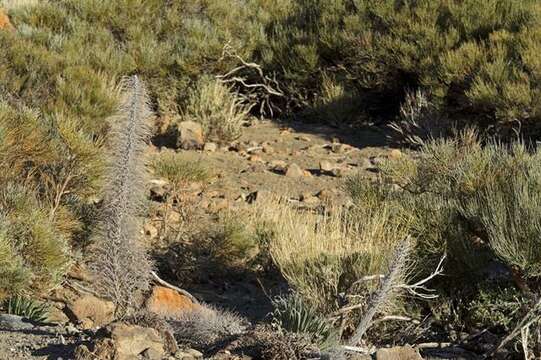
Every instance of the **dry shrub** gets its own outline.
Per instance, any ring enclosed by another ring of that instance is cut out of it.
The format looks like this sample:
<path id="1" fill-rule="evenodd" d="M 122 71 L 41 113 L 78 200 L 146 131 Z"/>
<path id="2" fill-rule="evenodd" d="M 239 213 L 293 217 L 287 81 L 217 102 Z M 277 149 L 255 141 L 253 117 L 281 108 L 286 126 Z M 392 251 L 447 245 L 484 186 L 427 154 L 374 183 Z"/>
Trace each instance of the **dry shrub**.
<path id="1" fill-rule="evenodd" d="M 175 337 L 180 344 L 195 347 L 198 349 L 207 349 L 244 332 L 247 326 L 246 321 L 236 314 L 206 306 L 203 306 L 196 309 L 181 312 L 176 316 L 168 321 L 172 327 Z"/>

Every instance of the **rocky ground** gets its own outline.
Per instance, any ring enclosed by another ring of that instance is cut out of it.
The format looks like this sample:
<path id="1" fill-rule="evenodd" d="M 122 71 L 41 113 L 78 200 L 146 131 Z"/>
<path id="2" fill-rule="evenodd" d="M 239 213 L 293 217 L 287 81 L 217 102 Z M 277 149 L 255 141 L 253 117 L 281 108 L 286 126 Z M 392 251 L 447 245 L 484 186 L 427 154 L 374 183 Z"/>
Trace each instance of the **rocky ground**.
<path id="1" fill-rule="evenodd" d="M 251 203 L 271 194 L 287 199 L 293 206 L 315 207 L 327 200 L 340 205 L 347 201 L 341 186 L 344 177 L 357 171 L 369 176 L 376 176 L 374 165 L 385 157 L 403 156 L 400 151 L 386 147 L 383 133 L 369 129 L 341 129 L 323 125 L 319 126 L 293 123 L 279 124 L 268 121 L 258 121 L 245 129 L 241 138 L 234 142 L 225 144 L 206 143 L 201 150 L 176 150 L 184 159 L 200 163 L 210 170 L 213 179 L 206 185 L 192 189 L 199 207 L 208 215 Z M 112 314 L 112 304 L 93 297 L 85 273 L 74 268 L 62 288 L 56 290 L 48 299 L 52 306 L 51 324 L 31 324 L 23 319 L 7 315 L 0 316 L 0 359 L 69 359 L 77 357 L 75 349 L 79 346 L 78 359 L 106 358 L 106 350 L 100 355 L 92 350 L 89 340 L 96 337 L 96 329 L 110 321 Z M 278 281 L 245 278 L 226 282 L 210 279 L 190 284 L 187 289 L 199 299 L 207 303 L 239 313 L 252 322 L 262 319 L 271 308 L 265 289 L 279 286 Z M 107 334 L 101 344 L 105 350 L 111 341 L 124 346 L 127 353 L 147 344 L 143 356 L 148 359 L 162 359 L 167 344 L 160 343 L 156 332 L 134 326 L 128 328 L 113 326 L 106 329 Z M 167 311 L 169 307 L 187 306 L 190 302 L 186 298 L 163 287 L 155 287 L 146 306 L 156 306 L 156 312 Z M 160 231 L 159 219 L 151 216 L 146 222 L 144 231 L 148 241 L 157 247 L 164 247 L 164 239 Z M 172 359 L 193 359 L 203 357 L 201 353 L 193 349 L 174 349 Z M 153 178 L 151 184 L 151 196 L 160 196 L 167 184 L 161 179 Z M 149 150 L 153 153 L 176 151 L 169 148 L 152 145 Z M 160 273 L 167 278 L 167 263 L 160 263 Z M 163 299 L 167 299 L 167 304 L 162 305 Z"/>

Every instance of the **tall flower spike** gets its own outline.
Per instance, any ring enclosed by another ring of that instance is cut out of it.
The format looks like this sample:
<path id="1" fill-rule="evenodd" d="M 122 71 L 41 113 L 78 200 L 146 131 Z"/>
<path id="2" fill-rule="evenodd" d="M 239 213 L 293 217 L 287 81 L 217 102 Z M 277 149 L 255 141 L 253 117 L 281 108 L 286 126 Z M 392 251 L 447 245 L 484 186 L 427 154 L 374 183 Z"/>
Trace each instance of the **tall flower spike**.
<path id="1" fill-rule="evenodd" d="M 96 277 L 97 290 L 117 305 L 117 317 L 123 317 L 129 313 L 138 292 L 148 288 L 153 264 L 140 240 L 141 221 L 140 216 L 144 199 L 146 179 L 146 171 L 144 157 L 145 148 L 150 135 L 149 119 L 152 115 L 149 104 L 149 99 L 144 85 L 137 75 L 121 80 L 122 101 L 118 112 L 111 120 L 111 131 L 109 135 L 110 147 L 102 215 L 95 237 L 96 250 L 92 259 L 91 267 Z"/>

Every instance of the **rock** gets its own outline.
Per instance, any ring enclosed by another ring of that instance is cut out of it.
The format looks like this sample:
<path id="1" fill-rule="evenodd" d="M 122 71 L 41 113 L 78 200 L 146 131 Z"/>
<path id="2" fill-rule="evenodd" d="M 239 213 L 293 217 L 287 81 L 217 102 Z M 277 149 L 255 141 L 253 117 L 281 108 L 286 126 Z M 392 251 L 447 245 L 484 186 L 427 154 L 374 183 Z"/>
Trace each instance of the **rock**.
<path id="1" fill-rule="evenodd" d="M 320 199 L 312 194 L 310 193 L 303 193 L 302 195 L 301 193 L 300 200 L 305 204 L 311 206 L 315 206 L 320 204 Z"/>
<path id="2" fill-rule="evenodd" d="M 247 150 L 245 145 L 236 141 L 230 144 L 228 149 L 230 150 L 228 151 L 242 152 L 246 152 L 246 150 Z"/>
<path id="3" fill-rule="evenodd" d="M 216 198 L 211 201 L 208 208 L 211 213 L 217 213 L 230 207 L 228 206 L 230 205 L 228 200 L 224 198 Z"/>
<path id="4" fill-rule="evenodd" d="M 390 151 L 388 155 L 388 158 L 394 160 L 400 159 L 403 155 L 403 153 L 401 151 L 397 149 L 394 149 Z"/>
<path id="5" fill-rule="evenodd" d="M 158 332 L 154 329 L 141 327 L 136 325 L 129 325 L 118 323 L 109 327 L 110 337 L 113 341 L 117 357 L 114 359 L 123 360 L 134 359 L 141 355 L 150 353 L 153 356 L 158 356 L 150 359 L 162 359 L 165 353 L 163 341 Z"/>
<path id="6" fill-rule="evenodd" d="M 367 158 L 362 158 L 357 162 L 357 166 L 361 168 L 362 169 L 370 169 L 374 168 L 374 166 L 371 161 Z"/>
<path id="7" fill-rule="evenodd" d="M 336 177 L 341 177 L 345 176 L 348 170 L 343 168 L 334 168 L 331 172 L 332 175 Z"/>
<path id="8" fill-rule="evenodd" d="M 15 29 L 12 24 L 9 18 L 5 12 L 1 7 L 0 9 L 0 30 L 14 31 Z"/>
<path id="9" fill-rule="evenodd" d="M 112 302 L 95 297 L 91 295 L 85 295 L 66 305 L 66 311 L 69 318 L 76 323 L 83 324 L 83 328 L 88 329 L 94 327 L 99 327 L 108 324 L 112 321 L 114 316 L 115 306 Z"/>
<path id="10" fill-rule="evenodd" d="M 193 349 L 189 349 L 185 351 L 192 356 L 197 359 L 198 358 L 202 358 L 203 356 L 203 354 L 197 350 Z"/>
<path id="11" fill-rule="evenodd" d="M 269 168 L 275 172 L 284 173 L 288 170 L 287 169 L 288 166 L 286 162 L 282 160 L 272 160 L 269 164 Z"/>
<path id="12" fill-rule="evenodd" d="M 155 239 L 158 235 L 158 230 L 155 226 L 150 223 L 147 223 L 143 226 L 144 234 L 147 236 L 151 239 Z"/>
<path id="13" fill-rule="evenodd" d="M 109 338 L 96 340 L 92 345 L 88 344 L 94 349 L 91 352 L 88 347 L 84 344 L 80 345 L 75 349 L 74 354 L 74 360 L 93 360 L 97 359 L 104 360 L 116 360 L 115 345 L 113 341 Z"/>
<path id="14" fill-rule="evenodd" d="M 293 178 L 297 178 L 304 177 L 305 175 L 304 170 L 298 165 L 294 163 L 291 163 L 287 168 L 285 175 L 287 177 Z"/>
<path id="15" fill-rule="evenodd" d="M 376 351 L 375 358 L 377 360 L 422 360 L 422 358 L 417 350 L 413 349 L 411 346 L 407 345 L 402 347 L 396 347 L 385 349 L 380 349 Z"/>
<path id="16" fill-rule="evenodd" d="M 263 159 L 258 155 L 251 155 L 248 160 L 251 162 L 263 162 Z"/>
<path id="17" fill-rule="evenodd" d="M 204 144 L 204 151 L 209 152 L 216 152 L 218 147 L 216 143 L 208 142 Z"/>
<path id="18" fill-rule="evenodd" d="M 327 160 L 321 160 L 319 164 L 319 166 L 320 170 L 324 173 L 328 173 L 332 171 L 335 167 L 336 166 L 329 161 Z"/>
<path id="19" fill-rule="evenodd" d="M 320 191 L 315 195 L 322 201 L 325 202 L 332 202 L 333 198 L 333 194 L 328 190 L 324 189 Z"/>
<path id="20" fill-rule="evenodd" d="M 0 314 L 0 329 L 20 331 L 21 330 L 28 330 L 34 328 L 33 324 L 27 321 L 25 321 L 23 317 L 15 315 L 7 314 Z"/>
<path id="21" fill-rule="evenodd" d="M 150 196 L 151 200 L 159 202 L 164 202 L 171 190 L 171 187 L 168 181 L 164 179 L 154 179 L 150 181 Z"/>
<path id="22" fill-rule="evenodd" d="M 172 289 L 159 286 L 155 286 L 146 302 L 146 308 L 148 311 L 158 315 L 166 317 L 170 316 L 174 316 L 180 312 L 199 308 L 201 306 L 191 301 L 190 298 Z"/>
<path id="23" fill-rule="evenodd" d="M 273 154 L 275 151 L 273 147 L 271 145 L 267 144 L 263 144 L 262 147 L 262 151 L 267 154 Z"/>
<path id="24" fill-rule="evenodd" d="M 256 201 L 260 201 L 258 202 L 264 201 L 269 199 L 273 196 L 271 192 L 267 190 L 257 190 L 247 195 L 245 199 L 247 203 L 252 203 Z"/>
<path id="25" fill-rule="evenodd" d="M 185 150 L 202 149 L 205 145 L 202 126 L 198 123 L 191 121 L 183 121 L 178 124 L 177 129 L 178 130 L 177 147 Z"/>
<path id="26" fill-rule="evenodd" d="M 347 148 L 347 145 L 338 143 L 333 143 L 331 146 L 331 151 L 335 153 L 342 153 L 346 152 Z"/>
<path id="27" fill-rule="evenodd" d="M 52 306 L 49 310 L 47 316 L 47 322 L 57 324 L 63 325 L 68 324 L 70 320 L 63 310 L 58 308 L 54 306 Z"/>
<path id="28" fill-rule="evenodd" d="M 153 348 L 148 348 L 150 349 L 145 350 L 142 354 L 143 359 L 156 360 L 162 360 L 163 358 L 163 352 L 161 352 Z"/>

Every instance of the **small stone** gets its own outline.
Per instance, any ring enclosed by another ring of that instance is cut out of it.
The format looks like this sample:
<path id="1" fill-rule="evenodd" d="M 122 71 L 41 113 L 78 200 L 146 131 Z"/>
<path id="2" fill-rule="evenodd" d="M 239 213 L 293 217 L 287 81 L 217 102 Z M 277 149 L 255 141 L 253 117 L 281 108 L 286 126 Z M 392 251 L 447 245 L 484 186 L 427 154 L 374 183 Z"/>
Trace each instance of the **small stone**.
<path id="1" fill-rule="evenodd" d="M 67 316 L 77 323 L 84 323 L 87 327 L 86 328 L 105 325 L 111 322 L 114 316 L 115 306 L 111 301 L 103 300 L 91 295 L 85 295 L 66 305 Z"/>
<path id="2" fill-rule="evenodd" d="M 376 351 L 375 358 L 377 360 L 422 360 L 422 358 L 418 352 L 418 351 L 414 349 L 411 346 L 407 345 L 406 346 L 389 348 L 387 349 L 380 349 Z"/>
<path id="3" fill-rule="evenodd" d="M 160 351 L 154 348 L 150 348 L 146 350 L 142 353 L 142 355 L 143 359 L 154 360 L 162 360 L 163 358 L 163 351 L 160 352 Z"/>
<path id="4" fill-rule="evenodd" d="M 203 356 L 203 354 L 197 350 L 193 349 L 190 349 L 186 350 L 186 352 L 191 355 L 195 358 L 202 358 Z"/>
<path id="5" fill-rule="evenodd" d="M 305 177 L 304 171 L 300 166 L 294 163 L 291 163 L 287 168 L 285 175 L 286 177 L 295 178 Z"/>
<path id="6" fill-rule="evenodd" d="M 327 160 L 321 160 L 319 164 L 319 167 L 322 172 L 327 173 L 332 171 L 335 167 L 336 166 L 329 161 Z"/>
<path id="7" fill-rule="evenodd" d="M 143 227 L 144 231 L 144 234 L 151 239 L 155 239 L 158 235 L 158 229 L 151 224 L 150 223 L 146 223 Z"/>
<path id="8" fill-rule="evenodd" d="M 304 204 L 312 206 L 317 205 L 320 203 L 320 199 L 312 194 L 312 193 L 307 192 L 302 194 L 301 193 L 300 199 Z"/>
<path id="9" fill-rule="evenodd" d="M 287 164 L 285 161 L 281 160 L 272 160 L 269 164 L 269 168 L 274 171 L 281 173 L 285 173 L 287 170 L 288 165 Z"/>
<path id="10" fill-rule="evenodd" d="M 217 148 L 217 144 L 212 142 L 208 142 L 206 143 L 205 144 L 203 150 L 207 152 L 216 152 L 218 147 Z"/>
<path id="11" fill-rule="evenodd" d="M 304 170 L 303 173 L 305 177 L 312 177 L 312 173 L 308 170 Z"/>
<path id="12" fill-rule="evenodd" d="M 395 160 L 399 159 L 403 157 L 403 153 L 399 150 L 398 149 L 394 149 L 389 152 L 388 157 L 390 159 Z"/>
<path id="13" fill-rule="evenodd" d="M 305 136 L 299 136 L 295 138 L 300 141 L 310 142 L 312 140 L 309 137 Z"/>
<path id="14" fill-rule="evenodd" d="M 159 202 L 163 202 L 171 191 L 171 187 L 168 181 L 164 179 L 154 179 L 150 181 L 150 196 L 151 200 Z"/>
<path id="15" fill-rule="evenodd" d="M 267 144 L 263 144 L 262 149 L 263 152 L 267 154 L 273 154 L 275 151 L 273 147 L 271 145 Z"/>
<path id="16" fill-rule="evenodd" d="M 184 121 L 179 123 L 177 127 L 178 131 L 177 147 L 185 150 L 202 149 L 205 143 L 204 141 L 203 130 L 201 124 L 191 121 Z"/>
<path id="17" fill-rule="evenodd" d="M 248 160 L 251 162 L 263 162 L 263 159 L 258 155 L 251 155 Z"/>
<path id="18" fill-rule="evenodd" d="M 346 150 L 346 145 L 338 143 L 333 143 L 331 146 L 331 151 L 335 153 L 344 153 Z"/>

